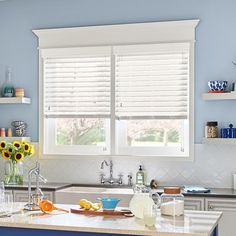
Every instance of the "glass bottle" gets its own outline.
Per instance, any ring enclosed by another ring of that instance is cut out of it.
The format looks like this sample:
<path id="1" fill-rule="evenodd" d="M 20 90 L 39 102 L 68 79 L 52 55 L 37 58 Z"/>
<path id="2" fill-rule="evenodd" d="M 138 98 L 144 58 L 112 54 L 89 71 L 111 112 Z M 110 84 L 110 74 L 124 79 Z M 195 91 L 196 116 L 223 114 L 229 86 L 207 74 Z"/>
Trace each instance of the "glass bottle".
<path id="1" fill-rule="evenodd" d="M 12 74 L 11 68 L 7 67 L 6 72 L 6 76 L 4 84 L 3 82 L 2 91 L 2 96 L 5 97 L 14 97 L 14 93 L 15 93 L 14 87 L 11 80 Z"/>
<path id="2" fill-rule="evenodd" d="M 145 183 L 144 177 L 144 173 L 141 165 L 140 164 L 138 172 L 136 174 L 136 184 L 139 185 L 144 185 Z"/>

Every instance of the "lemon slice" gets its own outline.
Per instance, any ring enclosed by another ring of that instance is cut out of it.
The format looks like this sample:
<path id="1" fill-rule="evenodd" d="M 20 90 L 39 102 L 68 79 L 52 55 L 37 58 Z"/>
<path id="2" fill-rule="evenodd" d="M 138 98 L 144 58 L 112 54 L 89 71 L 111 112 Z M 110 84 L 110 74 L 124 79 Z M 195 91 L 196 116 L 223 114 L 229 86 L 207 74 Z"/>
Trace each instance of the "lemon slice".
<path id="1" fill-rule="evenodd" d="M 100 203 L 93 203 L 95 204 L 91 204 L 93 205 L 91 206 L 94 211 L 95 211 L 99 210 L 102 206 L 102 204 Z"/>

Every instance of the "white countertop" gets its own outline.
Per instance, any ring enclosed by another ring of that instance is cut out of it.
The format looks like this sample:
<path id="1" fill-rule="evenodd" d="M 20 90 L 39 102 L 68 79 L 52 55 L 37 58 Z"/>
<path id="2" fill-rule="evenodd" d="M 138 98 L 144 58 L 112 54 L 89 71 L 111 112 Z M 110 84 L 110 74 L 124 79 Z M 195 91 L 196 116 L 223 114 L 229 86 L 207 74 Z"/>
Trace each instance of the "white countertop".
<path id="1" fill-rule="evenodd" d="M 185 211 L 184 216 L 173 218 L 174 217 L 161 216 L 158 211 L 155 227 L 146 227 L 141 219 L 138 219 L 134 217 L 100 216 L 88 216 L 77 214 L 54 211 L 49 214 L 44 214 L 40 211 L 30 212 L 22 212 L 6 218 L 0 218 L 0 227 L 13 227 L 37 229 L 61 230 L 70 231 L 105 233 L 121 234 L 140 235 L 172 236 L 178 236 L 182 235 L 187 236 L 210 236 L 212 232 L 217 225 L 222 214 L 221 212 L 191 211 Z M 79 206 L 71 205 L 66 205 L 56 204 L 56 206 L 67 209 L 77 209 Z M 20 207 L 18 202 L 18 207 Z"/>

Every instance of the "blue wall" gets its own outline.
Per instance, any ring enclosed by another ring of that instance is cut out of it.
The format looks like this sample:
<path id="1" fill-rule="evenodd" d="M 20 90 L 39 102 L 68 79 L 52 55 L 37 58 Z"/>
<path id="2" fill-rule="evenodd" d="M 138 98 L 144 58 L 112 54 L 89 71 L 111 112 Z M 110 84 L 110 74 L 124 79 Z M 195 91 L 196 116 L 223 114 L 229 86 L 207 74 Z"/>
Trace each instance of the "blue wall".
<path id="1" fill-rule="evenodd" d="M 29 133 L 33 141 L 38 141 L 38 63 L 37 40 L 31 31 L 32 29 L 81 26 L 125 23 L 130 23 L 171 20 L 196 19 L 200 19 L 201 21 L 197 29 L 196 58 L 195 65 L 196 76 L 195 77 L 195 142 L 200 143 L 203 135 L 204 125 L 207 120 L 217 120 L 223 125 L 233 121 L 236 125 L 236 104 L 234 101 L 222 102 L 206 102 L 201 99 L 202 92 L 207 91 L 207 80 L 223 79 L 232 82 L 236 82 L 236 66 L 232 65 L 231 61 L 236 59 L 236 0 L 200 0 L 8 0 L 4 2 L 0 2 L 0 83 L 4 82 L 4 70 L 7 65 L 12 67 L 14 85 L 24 87 L 26 95 L 32 98 L 32 105 L 0 105 L 0 127 L 9 127 L 12 120 L 23 120 L 27 122 L 29 126 Z"/>

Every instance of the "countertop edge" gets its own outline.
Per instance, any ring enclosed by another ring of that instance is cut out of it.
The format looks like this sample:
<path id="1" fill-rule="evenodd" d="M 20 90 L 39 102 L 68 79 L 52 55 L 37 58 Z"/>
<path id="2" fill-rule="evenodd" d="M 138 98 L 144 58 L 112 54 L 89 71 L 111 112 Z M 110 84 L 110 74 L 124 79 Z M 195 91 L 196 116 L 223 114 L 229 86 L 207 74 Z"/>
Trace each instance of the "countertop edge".
<path id="1" fill-rule="evenodd" d="M 154 230 L 150 230 L 150 228 L 142 228 L 134 229 L 136 228 L 129 229 L 123 228 L 118 225 L 114 228 L 110 227 L 108 228 L 101 225 L 96 226 L 96 225 L 89 226 L 89 222 L 84 225 L 77 225 L 72 223 L 72 225 L 58 224 L 54 222 L 52 223 L 44 223 L 24 222 L 18 222 L 13 219 L 7 218 L 5 222 L 0 220 L 0 228 L 6 227 L 7 228 L 20 228 L 27 229 L 50 230 L 64 231 L 79 232 L 103 233 L 111 234 L 132 235 L 158 236 L 210 236 L 218 224 L 220 219 L 222 216 L 222 212 L 197 211 L 191 210 L 186 210 L 185 213 L 188 217 L 195 215 L 197 219 L 202 215 L 207 218 L 208 216 L 212 217 L 213 214 L 216 219 L 214 223 L 213 222 L 209 223 L 210 228 L 208 232 L 163 232 Z M 70 213 L 68 217 L 73 219 L 74 214 Z M 67 205 L 62 205 L 60 206 L 64 207 Z M 62 216 L 65 217 L 64 213 Z M 59 215 L 54 215 L 57 217 Z"/>

